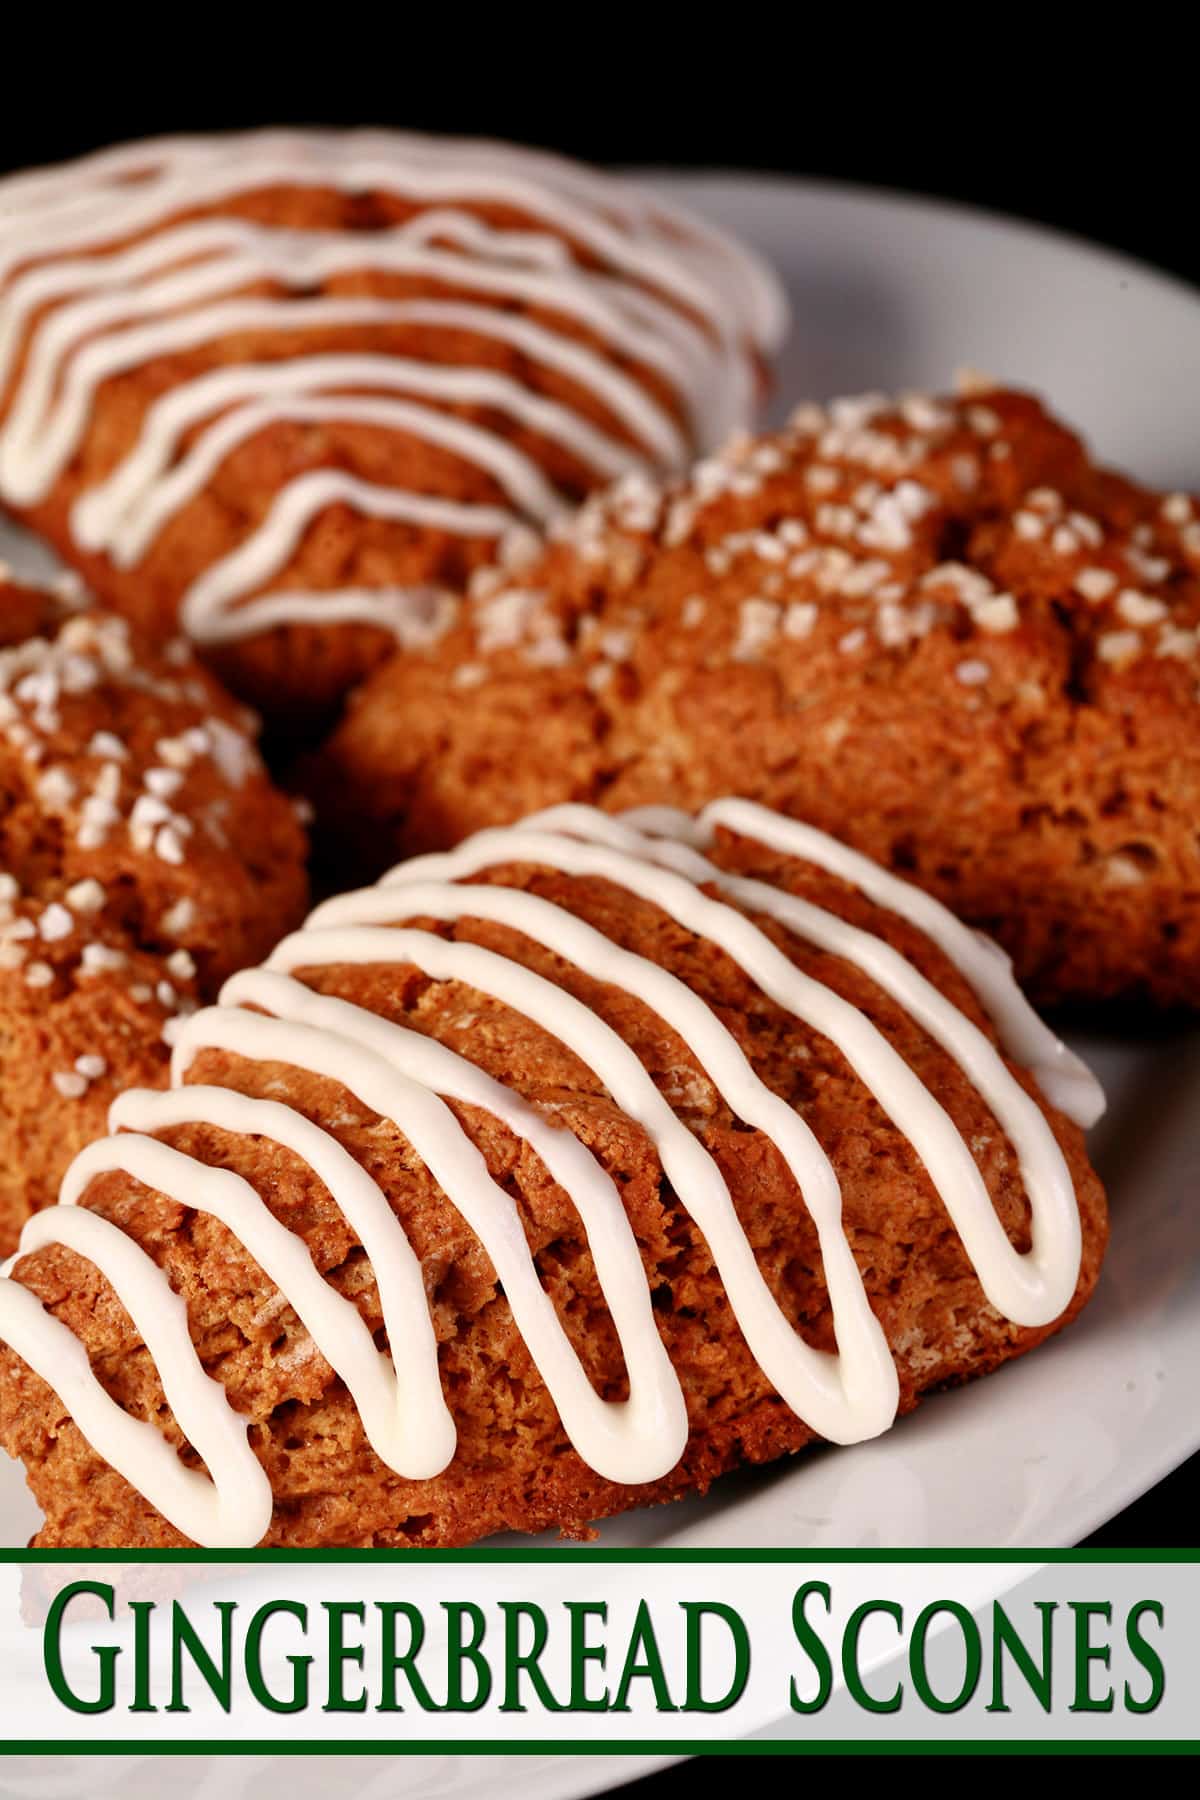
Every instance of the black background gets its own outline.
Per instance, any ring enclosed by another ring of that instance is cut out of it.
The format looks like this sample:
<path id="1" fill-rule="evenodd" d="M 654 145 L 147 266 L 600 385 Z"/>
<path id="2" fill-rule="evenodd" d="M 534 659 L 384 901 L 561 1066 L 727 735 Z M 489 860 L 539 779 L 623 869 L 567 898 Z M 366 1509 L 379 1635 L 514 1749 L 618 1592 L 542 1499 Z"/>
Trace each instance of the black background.
<path id="1" fill-rule="evenodd" d="M 329 17 L 282 13 L 275 39 L 251 30 L 259 14 L 245 6 L 234 23 L 207 7 L 189 14 L 156 9 L 154 27 L 112 25 L 89 42 L 64 10 L 47 29 L 29 8 L 19 27 L 5 18 L 0 36 L 0 168 L 24 167 L 148 133 L 292 123 L 373 124 L 520 139 L 598 162 L 740 167 L 834 178 L 943 196 L 1023 216 L 1114 245 L 1200 284 L 1200 114 L 1193 45 L 1162 16 L 1153 36 L 1128 18 L 1118 34 L 1093 11 L 1057 46 L 1048 16 L 990 18 L 978 7 L 921 42 L 911 15 L 846 14 L 842 22 L 787 27 L 756 8 L 727 8 L 701 32 L 673 11 L 668 29 L 645 4 L 637 16 L 562 14 L 538 28 L 523 14 L 505 30 L 445 6 L 449 25 L 416 41 L 410 17 L 382 36 L 359 9 L 332 8 Z"/>
<path id="2" fill-rule="evenodd" d="M 848 13 L 832 32 L 756 9 L 722 9 L 720 15 L 665 13 L 520 15 L 484 33 L 469 14 L 454 12 L 437 38 L 417 40 L 409 22 L 335 8 L 323 17 L 280 14 L 276 35 L 248 47 L 246 18 L 156 13 L 154 27 L 112 26 L 90 43 L 60 13 L 50 35 L 32 21 L 39 40 L 0 45 L 0 170 L 30 166 L 143 134 L 287 123 L 377 124 L 520 139 L 601 163 L 740 167 L 900 188 L 1021 216 L 1107 244 L 1166 269 L 1200 289 L 1200 114 L 1183 12 L 1103 23 L 1100 12 L 1075 12 L 1071 33 L 1058 36 L 1048 10 L 1023 17 L 976 8 L 919 31 L 910 13 Z M 1199 1456 L 1089 1540 L 1113 1548 L 1191 1544 L 1200 1510 Z M 646 1800 L 682 1795 L 696 1774 L 680 1768 L 655 1775 L 630 1790 Z"/>

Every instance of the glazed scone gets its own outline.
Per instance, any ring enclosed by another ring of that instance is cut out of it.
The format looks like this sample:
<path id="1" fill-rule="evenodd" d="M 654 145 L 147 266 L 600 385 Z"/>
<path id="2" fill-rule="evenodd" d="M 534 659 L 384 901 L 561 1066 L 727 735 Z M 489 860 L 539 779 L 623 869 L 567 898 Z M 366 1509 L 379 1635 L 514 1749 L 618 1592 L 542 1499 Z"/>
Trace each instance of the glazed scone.
<path id="1" fill-rule="evenodd" d="M 713 229 L 621 181 L 548 155 L 498 144 L 380 132 L 272 132 L 148 141 L 0 183 L 0 502 L 52 543 L 100 597 L 155 634 L 188 631 L 231 685 L 272 717 L 309 725 L 396 642 L 420 643 L 442 626 L 472 569 L 622 471 L 678 467 L 753 415 L 765 361 L 785 330 L 786 308 L 773 274 Z"/>
<path id="2" fill-rule="evenodd" d="M 777 1458 L 821 1435 L 846 1444 L 879 1434 L 925 1390 L 985 1372 L 1034 1346 L 1073 1317 L 1093 1289 L 1106 1239 L 1105 1202 L 1076 1121 L 1090 1123 L 1104 1103 L 1092 1079 L 1023 1002 L 1003 957 L 925 896 L 819 834 L 762 809 L 728 801 L 696 820 L 677 813 L 619 822 L 593 809 L 569 808 L 399 869 L 385 885 L 328 902 L 267 961 L 180 1027 L 172 1092 L 122 1097 L 108 1139 L 84 1151 L 64 1183 L 64 1204 L 30 1220 L 0 1305 L 0 1442 L 25 1461 L 49 1545 L 456 1545 L 508 1529 L 585 1534 L 595 1518 L 706 1487 L 727 1468 Z M 72 1378 L 72 1418 L 55 1391 Z M 187 1319 L 161 1304 L 170 1284 Z"/>
<path id="3" fill-rule="evenodd" d="M 518 574 L 487 573 L 457 628 L 427 657 L 389 664 L 361 691 L 315 780 L 366 859 L 452 844 L 473 830 L 564 798 L 616 809 L 661 801 L 696 806 L 727 791 L 749 796 L 833 832 L 921 885 L 1000 940 L 1037 1000 L 1095 1002 L 1121 996 L 1167 1005 L 1200 1005 L 1200 660 L 1200 511 L 1186 495 L 1152 493 L 1093 465 L 1079 440 L 1030 398 L 1010 392 L 974 392 L 949 399 L 858 400 L 801 409 L 778 437 L 737 440 L 678 487 L 626 484 L 594 502 Z"/>
<path id="4" fill-rule="evenodd" d="M 252 725 L 180 641 L 154 652 L 119 618 L 80 601 L 0 581 L 0 1248 L 8 1254 L 28 1213 L 53 1201 L 61 1175 L 74 1153 L 104 1129 L 107 1105 L 124 1086 L 165 1082 L 170 1029 L 238 967 L 256 961 L 302 912 L 305 898 L 304 837 L 291 802 L 272 787 L 255 750 Z"/>

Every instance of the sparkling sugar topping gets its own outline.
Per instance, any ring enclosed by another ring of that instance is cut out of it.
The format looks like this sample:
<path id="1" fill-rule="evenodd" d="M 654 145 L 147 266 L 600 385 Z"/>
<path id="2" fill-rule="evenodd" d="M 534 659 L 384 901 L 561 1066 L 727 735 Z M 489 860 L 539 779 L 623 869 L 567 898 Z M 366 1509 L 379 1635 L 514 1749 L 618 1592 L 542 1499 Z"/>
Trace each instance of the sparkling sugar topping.
<path id="1" fill-rule="evenodd" d="M 740 430 L 682 480 L 668 485 L 630 476 L 589 500 L 575 518 L 553 528 L 541 559 L 525 545 L 512 576 L 493 568 L 476 577 L 467 614 L 476 650 L 459 685 L 475 689 L 487 679 L 488 659 L 516 652 L 529 667 L 560 670 L 582 660 L 587 684 L 596 695 L 608 690 L 616 666 L 637 660 L 647 631 L 676 624 L 708 666 L 770 664 L 801 644 L 805 655 L 907 655 L 934 630 L 975 639 L 980 651 L 1020 631 L 1023 615 L 1049 592 L 1085 603 L 1072 621 L 1103 671 L 1123 670 L 1141 657 L 1190 661 L 1197 645 L 1194 619 L 1178 617 L 1178 579 L 1188 572 L 1189 533 L 1200 533 L 1192 500 L 1178 493 L 1161 502 L 1157 519 L 1126 530 L 1107 524 L 1045 483 L 1009 499 L 1011 476 L 990 477 L 985 470 L 1011 462 L 1012 446 L 1005 435 L 1005 397 L 975 382 L 955 401 L 910 392 L 895 400 L 869 395 L 799 408 L 778 437 L 757 440 Z M 984 688 L 994 666 L 987 656 L 961 653 L 954 666 L 960 686 Z M 675 611 L 663 598 L 674 563 L 684 571 L 688 592 Z M 586 584 L 589 599 L 582 618 L 564 612 L 561 596 Z M 998 535 L 978 550 L 967 533 L 980 518 Z M 619 611 L 621 648 L 614 652 L 608 627 Z M 648 658 L 671 651 L 660 636 Z"/>
<path id="2" fill-rule="evenodd" d="M 198 837 L 223 842 L 224 791 L 235 790 L 262 767 L 250 735 L 221 717 L 204 715 L 215 694 L 189 655 L 152 667 L 136 655 L 126 621 L 98 611 L 80 612 L 74 595 L 55 628 L 0 652 L 0 758 L 7 752 L 26 783 L 30 802 L 61 833 L 64 860 L 74 869 L 94 858 L 96 871 L 54 881 L 41 876 L 27 889 L 11 869 L 0 876 L 0 972 L 19 976 L 29 989 L 68 993 L 75 982 L 118 981 L 137 1004 L 151 1004 L 168 1015 L 168 1028 L 194 1008 L 195 961 L 184 941 L 197 920 L 195 903 L 185 895 L 166 908 L 156 930 L 162 948 L 133 955 L 108 939 L 123 936 L 121 888 L 113 884 L 130 853 L 182 871 Z M 129 705 L 143 697 L 164 712 L 191 711 L 199 721 L 148 748 L 111 725 L 81 732 L 79 708 L 110 702 L 113 718 L 136 717 Z M 105 1073 L 101 1058 L 84 1056 L 52 1078 L 63 1098 L 79 1098 Z M 207 771 L 204 803 L 188 794 L 189 773 L 202 763 Z M 155 959 L 163 966 L 162 978 L 151 975 Z"/>

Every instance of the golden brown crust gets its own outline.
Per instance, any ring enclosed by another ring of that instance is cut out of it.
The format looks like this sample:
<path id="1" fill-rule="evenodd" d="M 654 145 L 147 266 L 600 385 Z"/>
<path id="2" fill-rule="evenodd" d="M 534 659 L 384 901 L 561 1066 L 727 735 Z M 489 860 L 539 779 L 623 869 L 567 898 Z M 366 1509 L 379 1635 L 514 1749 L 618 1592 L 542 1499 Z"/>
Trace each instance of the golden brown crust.
<path id="1" fill-rule="evenodd" d="M 11 1252 L 27 1214 L 51 1202 L 70 1156 L 103 1131 L 107 1107 L 124 1086 L 163 1084 L 169 1052 L 162 1033 L 181 1012 L 213 996 L 228 973 L 260 958 L 301 913 L 305 900 L 304 837 L 291 803 L 269 783 L 244 715 L 180 644 L 154 652 L 120 618 L 39 591 L 0 582 L 0 1009 L 0 1254 Z"/>
<path id="2" fill-rule="evenodd" d="M 1148 997 L 1160 1005 L 1200 1005 L 1200 743 L 1196 649 L 1200 610 L 1200 510 L 1181 494 L 1164 498 L 1092 466 L 1078 440 L 1025 395 L 988 391 L 945 401 L 803 410 L 780 437 L 740 442 L 665 497 L 644 483 L 588 503 L 576 525 L 525 567 L 481 579 L 459 625 L 429 654 L 390 661 L 361 690 L 310 781 L 365 869 L 569 797 L 615 809 L 661 802 L 692 807 L 731 791 L 811 821 L 914 880 L 1005 943 L 1025 984 L 1043 1001 Z"/>
<path id="3" fill-rule="evenodd" d="M 303 979 L 445 1042 L 563 1121 L 613 1175 L 637 1239 L 661 1335 L 681 1380 L 692 1427 L 686 1455 L 664 1480 L 626 1487 L 599 1478 L 568 1444 L 485 1252 L 396 1128 L 337 1085 L 293 1068 L 203 1051 L 189 1077 L 283 1100 L 330 1131 L 380 1183 L 421 1260 L 440 1349 L 441 1381 L 458 1428 L 458 1451 L 445 1473 L 427 1482 L 404 1481 L 374 1457 L 346 1391 L 291 1310 L 224 1227 L 115 1173 L 95 1179 L 84 1200 L 142 1243 L 184 1297 L 200 1357 L 244 1415 L 277 1497 L 268 1544 L 394 1546 L 467 1543 L 497 1530 L 586 1532 L 595 1518 L 697 1489 L 739 1463 L 761 1463 L 802 1447 L 812 1437 L 759 1372 L 734 1321 L 704 1240 L 664 1175 L 651 1142 L 572 1052 L 531 1021 L 459 983 L 433 981 L 407 965 L 330 967 Z M 796 1106 L 830 1156 L 842 1185 L 846 1230 L 871 1301 L 896 1357 L 904 1412 L 929 1388 L 983 1373 L 1033 1347 L 1075 1314 L 1095 1285 L 1106 1236 L 1104 1196 L 1076 1128 L 1044 1107 L 1065 1153 L 1078 1195 L 1085 1249 L 1076 1295 L 1062 1318 L 1046 1329 L 1018 1329 L 991 1308 L 918 1156 L 831 1044 L 768 1000 L 725 953 L 688 933 L 655 907 L 602 880 L 512 866 L 487 877 L 539 893 L 683 978 L 716 1010 L 766 1083 Z M 770 1287 L 791 1321 L 812 1344 L 832 1348 L 831 1318 L 813 1227 L 791 1177 L 771 1141 L 732 1116 L 687 1046 L 642 1003 L 499 926 L 466 919 L 439 932 L 497 948 L 584 999 L 631 1044 L 665 1096 L 717 1160 Z M 24 1462 L 48 1520 L 37 1542 L 59 1546 L 179 1544 L 179 1535 L 91 1450 L 46 1384 L 0 1350 L 0 1442 Z M 494 1175 L 514 1198 L 542 1280 L 593 1382 L 606 1397 L 623 1393 L 624 1369 L 577 1213 L 535 1154 L 490 1115 L 455 1107 Z M 964 1134 L 1012 1242 L 1028 1244 L 1028 1208 L 1012 1149 L 960 1068 L 857 969 L 759 921 L 792 960 L 860 1006 L 908 1060 Z M 188 1125 L 166 1135 L 189 1155 L 239 1170 L 307 1245 L 317 1266 L 378 1334 L 382 1323 L 373 1276 L 353 1233 L 310 1168 L 273 1143 Z M 71 1251 L 50 1246 L 21 1261 L 18 1277 L 85 1341 L 99 1380 L 135 1416 L 154 1419 L 180 1444 L 147 1351 L 103 1278 Z M 830 876 L 742 840 L 724 839 L 713 854 L 726 866 L 776 881 L 887 937 L 983 1029 L 991 1030 L 961 978 L 928 939 Z"/>

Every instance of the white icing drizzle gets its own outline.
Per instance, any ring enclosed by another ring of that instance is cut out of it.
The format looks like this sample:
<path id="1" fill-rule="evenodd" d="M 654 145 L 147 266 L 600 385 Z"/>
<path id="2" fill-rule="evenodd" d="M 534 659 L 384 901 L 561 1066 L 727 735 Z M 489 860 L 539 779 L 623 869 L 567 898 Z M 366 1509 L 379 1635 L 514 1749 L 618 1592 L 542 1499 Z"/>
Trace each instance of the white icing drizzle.
<path id="1" fill-rule="evenodd" d="M 437 1475 L 453 1455 L 456 1434 L 437 1379 L 436 1347 L 419 1264 L 377 1184 L 334 1138 L 290 1107 L 214 1087 L 197 1085 L 164 1094 L 136 1090 L 118 1098 L 110 1112 L 110 1125 L 121 1134 L 96 1143 L 75 1160 L 60 1195 L 61 1204 L 76 1204 L 95 1173 L 119 1167 L 147 1186 L 217 1218 L 230 1229 L 289 1300 L 320 1350 L 353 1394 L 368 1437 L 382 1461 L 413 1480 Z M 316 1269 L 302 1239 L 276 1220 L 251 1184 L 228 1169 L 199 1167 L 192 1159 L 143 1134 L 199 1122 L 233 1134 L 266 1137 L 302 1158 L 338 1199 L 339 1206 L 379 1273 L 380 1302 L 393 1354 L 381 1355 L 354 1304 L 340 1296 Z"/>
<path id="2" fill-rule="evenodd" d="M 720 824 L 833 871 L 923 929 L 963 970 L 1005 1038 L 1030 1050 L 1040 1080 L 1056 1081 L 1068 1067 L 1067 1096 L 1095 1112 L 1090 1075 L 1052 1053 L 1053 1040 L 1020 1000 L 1009 970 L 935 903 L 819 833 L 733 800 L 689 816 L 656 808 L 615 819 L 581 806 L 558 807 L 515 828 L 481 833 L 453 852 L 404 864 L 375 888 L 327 902 L 267 962 L 230 980 L 218 1004 L 187 1019 L 175 1045 L 171 1093 L 125 1095 L 112 1110 L 113 1136 L 85 1151 L 68 1173 L 59 1207 L 29 1221 L 21 1251 L 59 1240 L 82 1249 L 112 1281 L 158 1364 L 170 1404 L 213 1479 L 182 1470 L 153 1426 L 131 1420 L 105 1396 L 75 1338 L 11 1279 L 0 1280 L 0 1333 L 64 1399 L 87 1439 L 184 1533 L 203 1543 L 258 1541 L 270 1519 L 261 1470 L 221 1387 L 206 1378 L 164 1274 L 114 1226 L 74 1207 L 95 1174 L 114 1168 L 225 1223 L 284 1295 L 350 1393 L 379 1459 L 412 1480 L 437 1473 L 454 1453 L 454 1429 L 439 1388 L 435 1345 L 418 1260 L 379 1186 L 330 1134 L 288 1106 L 186 1081 L 201 1049 L 303 1069 L 339 1085 L 402 1133 L 489 1254 L 526 1343 L 576 1451 L 599 1473 L 630 1484 L 655 1480 L 675 1465 L 687 1440 L 684 1399 L 657 1332 L 637 1246 L 616 1186 L 582 1141 L 444 1043 L 305 985 L 297 973 L 350 964 L 413 966 L 435 982 L 459 982 L 532 1020 L 576 1054 L 653 1143 L 665 1175 L 707 1241 L 741 1332 L 768 1380 L 817 1433 L 844 1444 L 879 1434 L 896 1415 L 898 1376 L 844 1232 L 836 1173 L 802 1117 L 762 1081 L 718 1015 L 680 979 L 538 894 L 470 879 L 502 863 L 527 863 L 619 885 L 726 952 L 761 991 L 835 1044 L 921 1157 L 992 1303 L 1019 1325 L 1047 1325 L 1062 1313 L 1077 1284 L 1081 1250 L 1078 1211 L 1066 1163 L 1046 1120 L 981 1031 L 887 943 L 797 896 L 720 870 L 700 853 Z M 676 1031 L 734 1116 L 770 1136 L 795 1178 L 818 1235 L 833 1316 L 837 1352 L 816 1351 L 793 1330 L 762 1276 L 717 1162 L 668 1104 L 632 1048 L 583 1001 L 510 956 L 404 923 L 412 919 L 493 921 L 640 1002 Z M 540 1282 L 516 1211 L 447 1101 L 489 1113 L 530 1146 L 578 1211 L 629 1374 L 629 1400 L 605 1403 L 594 1390 Z M 945 1110 L 864 1014 L 791 962 L 748 913 L 763 915 L 867 972 L 968 1074 L 1015 1150 L 1031 1205 L 1031 1250 L 1018 1254 L 1007 1240 L 975 1162 Z M 305 1161 L 340 1209 L 375 1270 L 390 1354 L 379 1353 L 354 1305 L 340 1297 L 242 1176 L 195 1161 L 147 1134 L 189 1123 L 271 1139 Z"/>
<path id="3" fill-rule="evenodd" d="M 129 567 L 144 553 L 164 522 L 202 490 L 231 449 L 256 433 L 273 416 L 302 420 L 390 417 L 377 400 L 327 396 L 340 388 L 429 394 L 450 401 L 486 397 L 496 408 L 558 442 L 612 478 L 638 466 L 636 454 L 557 402 L 539 397 L 503 373 L 427 364 L 399 357 L 342 355 L 305 358 L 299 370 L 288 364 L 249 365 L 217 370 L 163 396 L 149 411 L 137 447 L 105 482 L 88 491 L 75 511 L 75 532 L 85 549 L 108 549 L 117 565 Z M 534 472 L 530 492 L 546 517 L 553 517 L 559 503 L 535 465 L 505 445 L 516 469 L 527 463 Z M 241 407 L 207 427 L 175 462 L 184 434 L 234 402 Z M 428 418 L 445 429 L 454 419 L 429 414 L 415 418 L 415 436 Z M 282 396 L 279 412 L 253 403 Z"/>
<path id="4" fill-rule="evenodd" d="M 307 476 L 288 486 L 252 537 L 184 596 L 183 619 L 196 637 L 213 643 L 292 620 L 366 619 L 392 628 L 403 611 L 395 589 L 349 595 L 272 594 L 247 625 L 240 603 L 280 571 L 317 511 L 339 498 L 362 511 L 468 535 L 498 536 L 516 519 L 548 524 L 565 506 L 532 458 L 515 450 L 504 431 L 445 411 L 461 403 L 492 408 L 568 450 L 602 479 L 649 462 L 671 469 L 752 417 L 755 353 L 776 346 L 787 322 L 779 286 L 758 261 L 705 225 L 613 179 L 516 148 L 384 133 L 262 132 L 225 139 L 163 139 L 0 183 L 0 389 L 12 383 L 0 436 L 0 497 L 19 507 L 41 502 L 79 449 L 101 382 L 154 360 L 240 332 L 358 331 L 409 325 L 503 342 L 579 385 L 634 437 L 624 446 L 570 405 L 543 398 L 492 367 L 326 351 L 260 366 L 211 370 L 182 383 L 149 408 L 134 446 L 100 486 L 80 496 L 71 524 L 81 546 L 132 567 L 242 441 L 282 420 L 359 424 L 431 442 L 492 477 L 516 508 L 429 506 L 433 497 L 357 483 L 329 495 Z M 276 229 L 241 217 L 179 217 L 273 185 L 392 195 L 424 209 L 385 231 Z M 411 300 L 308 295 L 315 285 L 363 270 L 441 285 L 445 294 Z M 618 356 L 652 371 L 676 394 L 689 423 L 685 434 L 643 380 L 623 372 Z M 526 213 L 535 228 L 498 229 L 471 208 L 494 203 Z M 512 304 L 541 309 L 560 325 L 505 312 Z M 608 356 L 578 341 L 581 327 L 612 348 Z M 282 291 L 275 297 L 250 296 L 245 290 L 268 281 Z M 307 479 L 306 508 L 292 492 Z M 201 427 L 186 453 L 180 438 Z"/>
<path id="5" fill-rule="evenodd" d="M 816 865 L 859 888 L 872 902 L 908 920 L 941 949 L 972 987 L 993 1022 L 1004 1047 L 1014 1060 L 1029 1069 L 1052 1104 L 1085 1129 L 1096 1124 L 1106 1109 L 1103 1088 L 1086 1064 L 1039 1018 L 1012 975 L 1012 961 L 993 939 L 968 927 L 935 898 L 834 837 L 755 802 L 728 797 L 709 804 L 696 816 L 668 807 L 637 809 L 624 815 L 627 823 L 644 831 L 709 847 L 721 827 Z M 575 830 L 589 809 L 573 809 Z M 539 820 L 556 817 L 559 809 L 539 816 Z"/>
<path id="6" fill-rule="evenodd" d="M 559 949 L 578 937 L 574 919 L 565 930 L 543 922 L 537 897 L 495 888 L 465 889 L 455 884 L 485 868 L 509 861 L 543 864 L 577 876 L 600 876 L 640 896 L 731 955 L 771 998 L 830 1039 L 916 1149 L 969 1251 L 988 1299 L 1018 1324 L 1038 1325 L 1059 1315 L 1074 1289 L 1078 1271 L 1079 1220 L 1066 1161 L 1044 1120 L 979 1032 L 977 1045 L 966 1046 L 969 1023 L 949 1002 L 897 955 L 894 962 L 914 977 L 908 992 L 951 1053 L 967 1051 L 966 1073 L 989 1080 L 988 1098 L 1018 1151 L 1033 1209 L 1032 1250 L 1021 1256 L 1009 1245 L 972 1154 L 942 1108 L 899 1055 L 859 1010 L 800 971 L 746 915 L 703 894 L 693 880 L 615 849 L 521 827 L 479 833 L 453 853 L 413 859 L 387 877 L 380 889 L 331 901 L 316 910 L 314 924 L 362 917 L 393 917 L 425 912 L 435 917 L 491 916 Z M 878 952 L 888 947 L 812 906 L 796 919 L 802 930 L 860 967 L 867 967 L 861 937 L 877 952 L 872 973 L 895 989 L 896 972 Z M 635 992 L 652 1005 L 646 979 Z M 290 938 L 271 959 L 289 955 Z M 801 1169 L 791 1165 L 803 1189 Z"/>
<path id="7" fill-rule="evenodd" d="M 840 1228 L 840 1194 L 832 1166 L 803 1121 L 759 1080 L 733 1038 L 697 996 L 659 966 L 627 953 L 569 913 L 529 896 L 494 889 L 416 886 L 399 903 L 378 889 L 354 898 L 374 902 L 388 919 L 440 906 L 442 916 L 494 917 L 559 948 L 563 954 L 642 996 L 701 1053 L 705 1067 L 740 1116 L 772 1134 L 802 1187 L 817 1228 L 841 1341 L 851 1344 L 841 1360 L 811 1349 L 794 1333 L 766 1287 L 717 1167 L 675 1117 L 630 1049 L 587 1008 L 519 964 L 469 945 L 448 944 L 424 932 L 331 928 L 297 934 L 282 943 L 269 961 L 272 969 L 393 959 L 399 954 L 438 979 L 462 979 L 542 1024 L 592 1067 L 624 1110 L 648 1131 L 675 1190 L 683 1193 L 712 1250 L 736 1316 L 757 1360 L 784 1398 L 824 1436 L 843 1443 L 875 1435 L 891 1422 L 896 1405 L 896 1375 Z"/>
<path id="8" fill-rule="evenodd" d="M 369 515 L 475 537 L 499 536 L 517 517 L 501 509 L 470 504 L 379 486 L 340 470 L 323 468 L 298 477 L 280 491 L 264 524 L 224 558 L 211 565 L 183 597 L 180 620 L 198 642 L 230 641 L 301 616 L 309 622 L 344 622 L 355 617 L 369 623 L 385 619 L 398 591 L 386 589 L 378 600 L 368 590 L 319 591 L 309 595 L 272 593 L 232 609 L 229 605 L 286 561 L 315 516 L 339 501 Z M 405 592 L 406 611 L 412 610 L 413 595 Z"/>
<path id="9" fill-rule="evenodd" d="M 22 1230 L 20 1255 L 52 1243 L 64 1244 L 93 1263 L 106 1278 L 134 1320 L 162 1378 L 164 1392 L 181 1430 L 213 1473 L 212 1479 L 186 1467 L 153 1424 L 136 1420 L 113 1401 L 92 1372 L 84 1346 L 65 1325 L 44 1310 L 29 1291 L 6 1275 L 0 1279 L 0 1336 L 53 1388 L 92 1447 L 186 1535 L 200 1544 L 246 1546 L 258 1543 L 270 1524 L 273 1501 L 268 1479 L 248 1443 L 245 1427 L 228 1403 L 222 1385 L 203 1371 L 190 1337 L 186 1308 L 151 1258 L 129 1236 L 94 1212 L 55 1206 L 32 1216 Z"/>
<path id="10" fill-rule="evenodd" d="M 209 1043 L 239 1054 L 295 1063 L 343 1084 L 360 1100 L 396 1123 L 480 1239 L 495 1265 L 518 1324 L 572 1438 L 594 1467 L 615 1480 L 645 1481 L 668 1471 L 681 1453 L 688 1429 L 677 1382 L 653 1325 L 646 1286 L 631 1229 L 613 1184 L 576 1139 L 551 1127 L 516 1096 L 444 1047 L 343 1002 L 317 996 L 267 970 L 245 972 L 220 1008 L 194 1015 L 179 1035 L 173 1074 L 180 1080 L 197 1050 Z M 631 1399 L 607 1404 L 595 1394 L 540 1284 L 514 1204 L 488 1173 L 484 1160 L 441 1097 L 443 1093 L 493 1113 L 528 1141 L 573 1199 L 588 1231 L 589 1242 L 631 1370 Z M 240 1009 L 238 1002 L 270 1005 L 276 1016 L 268 1021 Z"/>

